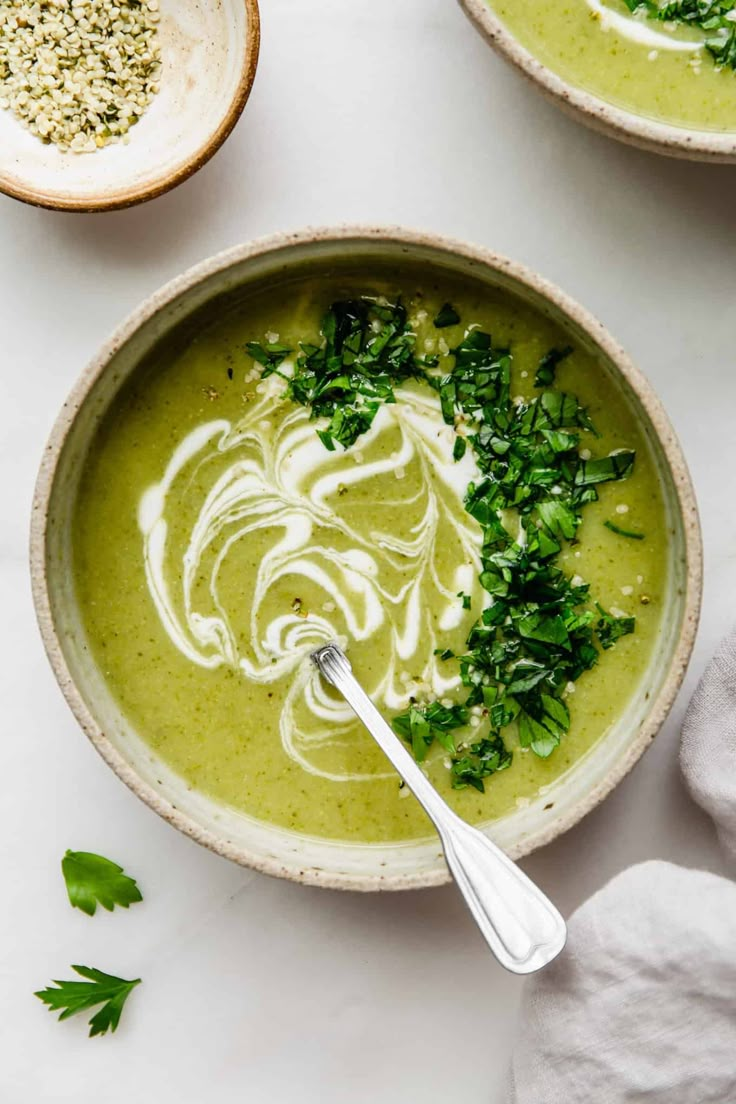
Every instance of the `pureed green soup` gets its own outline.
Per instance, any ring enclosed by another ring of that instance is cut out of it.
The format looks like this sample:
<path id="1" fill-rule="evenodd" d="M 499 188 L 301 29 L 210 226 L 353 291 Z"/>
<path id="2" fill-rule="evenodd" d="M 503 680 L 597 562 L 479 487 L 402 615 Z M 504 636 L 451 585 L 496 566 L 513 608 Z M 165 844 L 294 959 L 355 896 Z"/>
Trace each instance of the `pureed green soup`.
<path id="1" fill-rule="evenodd" d="M 89 646 L 121 709 L 146 742 L 193 787 L 255 818 L 312 836 L 358 841 L 400 841 L 428 835 L 428 821 L 363 729 L 308 661 L 309 650 L 335 637 L 346 646 L 357 676 L 420 759 L 435 786 L 471 822 L 490 821 L 535 798 L 601 739 L 636 690 L 659 629 L 666 568 L 664 507 L 649 447 L 627 401 L 596 360 L 554 324 L 515 298 L 477 283 L 436 282 L 407 267 L 301 278 L 217 304 L 159 347 L 133 376 L 101 422 L 83 470 L 73 524 L 76 589 Z M 412 369 L 418 378 L 388 379 Z"/>
<path id="2" fill-rule="evenodd" d="M 490 6 L 524 47 L 562 78 L 620 107 L 654 119 L 690 128 L 717 131 L 736 131 L 736 25 L 732 0 L 599 0 L 488 0 Z"/>

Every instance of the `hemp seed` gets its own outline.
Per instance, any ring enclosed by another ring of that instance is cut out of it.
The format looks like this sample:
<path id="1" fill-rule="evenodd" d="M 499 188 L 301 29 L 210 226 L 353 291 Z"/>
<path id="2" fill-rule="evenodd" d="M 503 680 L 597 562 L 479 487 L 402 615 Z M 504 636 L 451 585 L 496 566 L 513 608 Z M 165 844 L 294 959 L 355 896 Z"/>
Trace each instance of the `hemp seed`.
<path id="1" fill-rule="evenodd" d="M 161 53 L 158 41 L 159 0 L 117 0 L 112 6 L 108 0 L 0 0 L 0 106 L 12 110 L 19 120 L 43 142 L 56 144 L 60 150 L 81 153 L 93 152 L 124 137 L 148 107 L 160 88 Z"/>

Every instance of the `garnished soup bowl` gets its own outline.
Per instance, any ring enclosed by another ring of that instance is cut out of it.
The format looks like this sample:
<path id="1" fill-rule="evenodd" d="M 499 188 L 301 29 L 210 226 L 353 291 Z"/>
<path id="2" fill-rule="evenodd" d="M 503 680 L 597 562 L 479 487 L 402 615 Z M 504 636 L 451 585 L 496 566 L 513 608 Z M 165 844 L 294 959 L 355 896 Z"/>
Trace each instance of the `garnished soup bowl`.
<path id="1" fill-rule="evenodd" d="M 488 0 L 458 0 L 461 6 L 483 37 L 495 51 L 542 91 L 545 96 L 579 121 L 595 130 L 637 147 L 677 158 L 727 163 L 736 161 L 736 130 L 676 125 L 627 108 L 561 76 L 531 52 L 496 13 Z M 589 0 L 589 18 L 609 17 L 605 0 Z M 648 56 L 656 64 L 658 50 L 651 49 Z M 612 19 L 622 19 L 613 6 Z M 723 79 L 734 80 L 733 74 L 725 73 Z"/>
<path id="2" fill-rule="evenodd" d="M 699 614 L 702 566 L 698 515 L 687 468 L 670 423 L 646 379 L 597 321 L 543 278 L 491 252 L 440 237 L 393 228 L 339 228 L 278 236 L 229 250 L 193 268 L 153 295 L 126 320 L 82 374 L 58 417 L 42 460 L 34 501 L 31 542 L 33 594 L 41 632 L 57 680 L 84 733 L 120 778 L 164 819 L 213 851 L 263 872 L 319 886 L 363 890 L 398 889 L 439 885 L 449 878 L 436 837 L 391 844 L 361 844 L 306 836 L 260 821 L 205 796 L 176 774 L 143 739 L 116 703 L 86 638 L 75 590 L 71 538 L 73 513 L 80 477 L 98 424 L 122 388 L 155 346 L 205 307 L 298 273 L 329 271 L 349 258 L 351 266 L 416 264 L 429 277 L 458 277 L 516 298 L 563 327 L 577 345 L 591 353 L 623 398 L 648 443 L 662 490 L 669 538 L 661 626 L 634 693 L 603 737 L 540 794 L 487 825 L 487 832 L 513 857 L 523 856 L 567 830 L 598 804 L 630 770 L 658 732 L 679 689 L 692 648 Z"/>

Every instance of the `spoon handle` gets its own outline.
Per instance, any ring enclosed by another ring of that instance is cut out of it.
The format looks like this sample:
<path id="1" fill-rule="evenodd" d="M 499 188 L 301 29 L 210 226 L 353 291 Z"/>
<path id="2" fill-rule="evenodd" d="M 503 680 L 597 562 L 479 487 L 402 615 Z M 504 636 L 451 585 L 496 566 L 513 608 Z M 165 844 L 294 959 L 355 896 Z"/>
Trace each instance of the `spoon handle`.
<path id="1" fill-rule="evenodd" d="M 393 732 L 354 676 L 348 658 L 336 643 L 330 643 L 312 652 L 312 659 L 323 675 L 341 693 L 421 804 L 437 829 L 448 865 L 484 938 L 501 965 L 514 973 L 525 974 L 541 968 L 558 955 L 566 941 L 566 926 L 559 912 L 537 886 L 484 834 L 458 817 L 439 795 L 401 741 Z"/>

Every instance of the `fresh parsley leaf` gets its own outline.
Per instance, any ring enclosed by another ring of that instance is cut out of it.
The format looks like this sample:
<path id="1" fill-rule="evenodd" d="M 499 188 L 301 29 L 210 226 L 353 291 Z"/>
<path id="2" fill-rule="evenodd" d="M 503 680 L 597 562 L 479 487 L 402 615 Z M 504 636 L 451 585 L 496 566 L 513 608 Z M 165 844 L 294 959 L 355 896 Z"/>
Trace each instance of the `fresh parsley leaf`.
<path id="1" fill-rule="evenodd" d="M 318 431 L 320 437 L 328 449 L 333 450 L 335 441 L 347 448 L 355 442 L 357 438 L 369 429 L 379 408 L 379 403 L 374 402 L 364 404 L 358 408 L 338 407 L 335 411 L 326 430 Z"/>
<path id="2" fill-rule="evenodd" d="M 587 460 L 583 460 L 577 470 L 575 477 L 575 484 L 579 487 L 588 486 L 604 482 L 625 479 L 631 472 L 634 466 L 635 452 L 628 450 L 621 450 L 606 457 Z"/>
<path id="3" fill-rule="evenodd" d="M 556 369 L 561 362 L 571 355 L 573 351 L 573 347 L 569 345 L 562 349 L 552 348 L 543 356 L 539 364 L 535 377 L 535 387 L 548 387 L 554 384 L 556 377 Z"/>
<path id="4" fill-rule="evenodd" d="M 285 346 L 274 343 L 263 344 L 256 342 L 247 342 L 245 348 L 249 355 L 257 362 L 265 367 L 261 378 L 265 378 L 275 372 L 293 350 Z"/>
<path id="5" fill-rule="evenodd" d="M 439 387 L 439 392 L 441 408 L 445 422 L 450 425 L 454 424 L 454 420 L 456 397 L 456 387 L 451 377 L 447 376 L 441 380 Z"/>
<path id="6" fill-rule="evenodd" d="M 453 306 L 447 301 L 441 308 L 434 320 L 434 326 L 439 329 L 458 324 L 460 321 L 460 316 Z"/>
<path id="7" fill-rule="evenodd" d="M 456 789 L 463 789 L 470 786 L 483 793 L 485 789 L 483 779 L 508 768 L 512 761 L 512 753 L 508 751 L 500 734 L 496 734 L 471 744 L 466 753 L 454 759 L 451 768 L 452 787 Z"/>
<path id="8" fill-rule="evenodd" d="M 437 702 L 433 702 L 423 709 L 412 705 L 407 713 L 398 716 L 393 719 L 393 726 L 398 735 L 411 744 L 414 756 L 420 762 L 424 760 L 435 739 L 447 750 L 454 754 L 455 746 L 451 733 L 455 729 L 465 726 L 468 722 L 468 710 L 462 705 L 446 707 Z"/>
<path id="9" fill-rule="evenodd" d="M 89 980 L 80 982 L 73 980 L 54 980 L 53 985 L 34 994 L 53 1011 L 62 1010 L 58 1020 L 64 1020 L 75 1014 L 88 1010 L 98 1005 L 103 1006 L 90 1018 L 90 1036 L 103 1035 L 110 1029 L 113 1033 L 117 1028 L 124 1005 L 132 990 L 141 983 L 141 979 L 127 980 L 107 974 L 97 969 L 73 964 L 72 969 L 80 976 Z"/>
<path id="10" fill-rule="evenodd" d="M 536 611 L 518 619 L 516 627 L 520 635 L 528 639 L 558 645 L 564 648 L 569 648 L 569 638 L 563 617 L 559 615 L 553 616 L 545 616 Z"/>
<path id="11" fill-rule="evenodd" d="M 61 864 L 70 903 L 91 916 L 95 914 L 98 903 L 111 912 L 117 904 L 127 909 L 130 904 L 142 901 L 142 896 L 134 879 L 125 874 L 122 867 L 97 854 L 67 850 Z"/>
<path id="12" fill-rule="evenodd" d="M 559 744 L 562 736 L 570 729 L 570 718 L 568 708 L 561 699 L 542 693 L 534 703 L 527 706 L 528 711 L 522 711 L 519 716 L 519 739 L 522 747 L 531 747 L 535 754 L 543 758 L 548 757 Z"/>
<path id="13" fill-rule="evenodd" d="M 571 505 L 560 498 L 550 498 L 540 501 L 537 505 L 537 514 L 553 537 L 563 538 L 570 540 L 574 539 L 580 520 L 579 515 Z"/>
<path id="14" fill-rule="evenodd" d="M 432 737 L 430 725 L 423 713 L 413 705 L 406 714 L 395 717 L 393 721 L 393 726 L 396 732 L 411 744 L 413 753 L 417 762 L 422 762 L 426 757 L 427 752 L 432 742 Z"/>
<path id="15" fill-rule="evenodd" d="M 612 521 L 607 520 L 603 523 L 605 527 L 616 534 L 630 539 L 639 540 L 645 540 L 645 534 L 623 528 Z"/>
<path id="16" fill-rule="evenodd" d="M 576 427 L 595 432 L 587 412 L 579 403 L 575 396 L 571 396 L 555 390 L 548 390 L 543 392 L 538 401 L 542 411 L 534 410 L 534 404 L 530 404 L 530 409 L 532 413 L 531 428 L 569 428 Z M 547 425 L 543 424 L 546 418 Z"/>
<path id="17" fill-rule="evenodd" d="M 617 617 L 606 611 L 597 603 L 597 607 L 600 617 L 596 625 L 596 632 L 602 647 L 608 651 L 621 637 L 635 632 L 636 619 L 632 616 Z"/>

